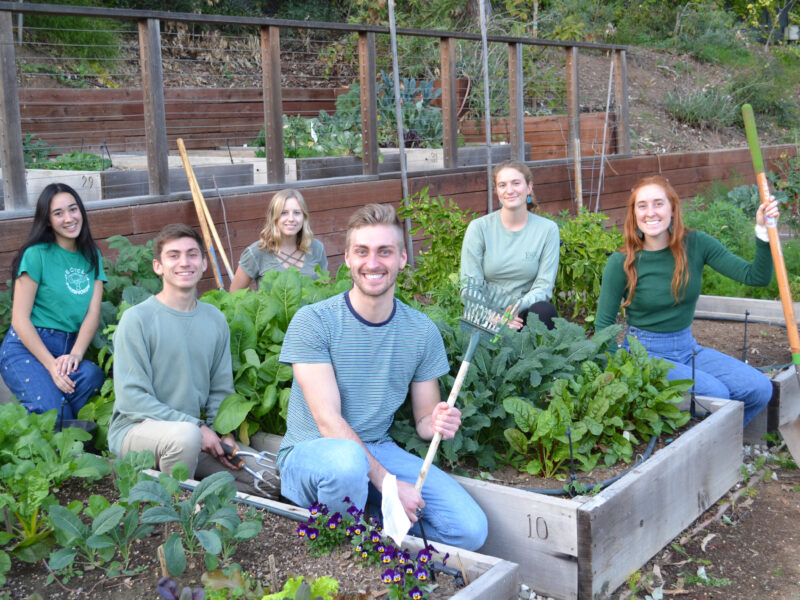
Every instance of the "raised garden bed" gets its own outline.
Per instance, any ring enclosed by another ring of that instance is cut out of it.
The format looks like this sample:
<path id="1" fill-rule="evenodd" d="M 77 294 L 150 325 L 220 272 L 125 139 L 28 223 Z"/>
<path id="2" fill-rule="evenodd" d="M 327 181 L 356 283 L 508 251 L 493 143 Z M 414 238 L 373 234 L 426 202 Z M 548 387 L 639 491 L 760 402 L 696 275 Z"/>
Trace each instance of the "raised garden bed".
<path id="1" fill-rule="evenodd" d="M 476 600 L 488 598 L 495 600 L 508 600 L 518 598 L 518 565 L 510 561 L 483 554 L 468 551 L 437 542 L 435 545 L 440 554 L 434 557 L 437 562 L 448 552 L 451 557 L 449 565 L 462 569 L 469 584 L 450 597 L 455 600 Z M 257 496 L 237 493 L 239 501 L 268 510 L 277 510 L 292 513 L 307 519 L 309 514 L 306 509 Z M 403 547 L 414 554 L 425 546 L 423 540 L 409 535 L 404 540 Z M 188 480 L 183 485 L 192 490 L 199 483 L 194 480 Z M 158 471 L 150 471 L 154 478 L 158 476 Z M 298 539 L 298 545 L 302 541 Z"/>
<path id="2" fill-rule="evenodd" d="M 520 580 L 539 594 L 558 599 L 603 598 L 625 582 L 627 576 L 637 569 L 715 502 L 737 482 L 742 461 L 742 404 L 735 402 L 706 398 L 703 403 L 715 411 L 641 465 L 593 497 L 559 498 L 464 478 L 457 478 L 484 510 L 489 520 L 489 537 L 480 552 L 519 563 Z"/>

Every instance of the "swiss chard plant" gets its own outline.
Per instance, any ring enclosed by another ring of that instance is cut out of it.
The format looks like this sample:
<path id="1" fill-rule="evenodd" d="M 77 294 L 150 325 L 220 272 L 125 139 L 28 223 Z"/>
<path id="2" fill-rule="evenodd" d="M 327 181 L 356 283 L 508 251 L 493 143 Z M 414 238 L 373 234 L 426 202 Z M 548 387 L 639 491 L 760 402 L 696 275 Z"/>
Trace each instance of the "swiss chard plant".
<path id="1" fill-rule="evenodd" d="M 518 333 L 507 332 L 496 344 L 482 343 L 477 349 L 459 395 L 458 406 L 462 412 L 462 424 L 454 438 L 443 442 L 440 448 L 441 458 L 452 467 L 467 460 L 474 460 L 482 468 L 495 469 L 498 458 L 506 454 L 508 448 L 503 431 L 514 424 L 503 403 L 504 398 L 516 396 L 526 399 L 544 408 L 546 396 L 552 386 L 560 379 L 569 379 L 581 372 L 581 364 L 587 360 L 594 360 L 605 365 L 605 349 L 619 331 L 619 326 L 612 326 L 588 339 L 582 326 L 556 318 L 554 330 L 549 330 L 538 320 L 529 320 L 529 325 Z M 442 397 L 447 397 L 452 386 L 470 335 L 469 331 L 438 322 L 444 340 L 452 372 L 439 379 Z M 416 436 L 410 419 L 397 417 L 391 431 L 392 436 L 408 450 L 424 456 L 429 444 Z"/>
<path id="2" fill-rule="evenodd" d="M 310 280 L 293 268 L 283 272 L 271 271 L 264 274 L 258 293 L 242 290 L 232 294 L 218 290 L 209 291 L 201 299 L 219 308 L 228 321 L 231 333 L 231 346 L 235 393 L 227 397 L 221 405 L 213 426 L 220 434 L 238 430 L 239 437 L 246 443 L 254 432 L 260 430 L 271 433 L 284 433 L 285 419 L 292 379 L 292 367 L 278 363 L 278 358 L 285 333 L 292 318 L 300 307 L 322 300 L 351 287 L 351 281 L 342 268 L 333 280 L 324 271 L 318 280 Z"/>
<path id="3" fill-rule="evenodd" d="M 582 470 L 593 470 L 601 458 L 606 466 L 622 461 L 630 462 L 634 445 L 655 435 L 673 432 L 688 421 L 690 415 L 678 409 L 683 394 L 693 383 L 689 380 L 667 381 L 666 376 L 671 366 L 665 360 L 649 357 L 639 341 L 632 340 L 631 351 L 620 349 L 611 355 L 605 368 L 590 359 L 582 363 L 579 373 L 568 379 L 557 379 L 546 395 L 544 407 L 519 396 L 508 396 L 503 401 L 504 409 L 513 416 L 516 427 L 506 428 L 504 435 L 512 450 L 512 464 L 531 474 L 552 477 L 570 457 L 570 444 L 575 461 Z"/>
<path id="4" fill-rule="evenodd" d="M 53 490 L 69 478 L 79 477 L 94 481 L 110 471 L 107 461 L 96 455 L 84 453 L 83 443 L 91 437 L 89 433 L 75 428 L 68 428 L 54 434 L 56 411 L 51 411 L 42 415 L 28 413 L 24 407 L 16 404 L 3 404 L 0 408 L 0 506 L 7 516 L 5 532 L 0 533 L 0 578 L 4 577 L 4 566 L 8 564 L 8 551 L 23 561 L 33 562 L 45 556 L 51 543 L 52 528 L 46 512 L 47 507 L 57 503 Z"/>

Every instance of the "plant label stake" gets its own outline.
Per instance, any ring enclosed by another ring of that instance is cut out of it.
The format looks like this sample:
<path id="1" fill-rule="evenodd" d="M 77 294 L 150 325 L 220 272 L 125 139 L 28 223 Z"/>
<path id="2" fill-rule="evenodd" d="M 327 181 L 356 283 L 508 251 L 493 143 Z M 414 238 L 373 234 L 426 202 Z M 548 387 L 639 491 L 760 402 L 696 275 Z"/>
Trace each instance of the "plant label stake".
<path id="1" fill-rule="evenodd" d="M 517 316 L 520 301 L 514 298 L 501 288 L 483 281 L 466 278 L 462 283 L 461 295 L 464 302 L 464 311 L 460 321 L 463 328 L 471 332 L 468 346 L 447 401 L 449 407 L 454 406 L 481 336 L 488 338 L 493 344 L 497 340 L 502 329 Z M 397 523 L 389 528 L 387 524 L 387 515 L 395 515 L 399 512 L 405 513 L 395 489 L 393 494 L 383 493 L 382 511 L 384 518 L 384 530 L 399 546 L 410 528 L 410 520 L 406 517 L 405 521 L 394 519 Z M 441 440 L 441 434 L 437 432 L 433 436 L 414 488 L 420 493 Z M 389 475 L 384 480 L 384 486 Z"/>
<path id="2" fill-rule="evenodd" d="M 775 219 L 767 218 L 767 228 L 786 326 L 790 344 L 792 359 L 799 380 L 800 378 L 800 339 L 789 285 L 788 276 L 783 256 Z M 752 108 L 750 104 L 743 104 L 742 113 L 761 200 L 762 203 L 768 203 L 770 195 L 768 181 L 766 176 Z M 783 437 L 792 456 L 796 460 L 800 459 L 800 418 L 779 426 L 779 430 Z"/>

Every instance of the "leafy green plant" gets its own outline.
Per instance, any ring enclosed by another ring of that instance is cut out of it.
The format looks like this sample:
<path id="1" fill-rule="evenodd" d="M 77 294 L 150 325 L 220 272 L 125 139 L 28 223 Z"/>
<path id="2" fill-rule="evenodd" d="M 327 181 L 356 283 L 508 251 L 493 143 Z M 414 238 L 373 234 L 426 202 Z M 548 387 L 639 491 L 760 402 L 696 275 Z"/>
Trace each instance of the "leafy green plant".
<path id="1" fill-rule="evenodd" d="M 0 577 L 9 551 L 21 560 L 33 562 L 47 554 L 52 530 L 46 512 L 47 507 L 56 503 L 52 490 L 71 477 L 80 477 L 89 480 L 98 479 L 109 472 L 109 465 L 99 456 L 84 453 L 83 443 L 91 437 L 89 433 L 75 428 L 68 428 L 54 434 L 56 411 L 41 414 L 29 414 L 25 408 L 17 404 L 8 403 L 0 406 L 0 506 L 12 518 L 5 532 L 0 533 Z"/>
<path id="2" fill-rule="evenodd" d="M 408 199 L 397 211 L 400 219 L 412 218 L 411 235 L 424 235 L 425 239 L 416 259 L 414 269 L 407 268 L 399 276 L 400 287 L 410 296 L 416 296 L 432 300 L 457 316 L 461 309 L 458 287 L 458 275 L 460 268 L 461 247 L 468 223 L 476 215 L 471 211 L 462 209 L 451 199 L 446 199 L 441 196 L 430 198 L 427 186 Z"/>
<path id="3" fill-rule="evenodd" d="M 50 155 L 59 151 L 56 147 L 52 146 L 31 133 L 27 133 L 23 141 L 23 154 L 25 167 L 29 169 L 36 168 L 45 168 L 43 165 L 47 163 Z"/>
<path id="4" fill-rule="evenodd" d="M 559 266 L 555 285 L 554 302 L 561 315 L 569 319 L 590 324 L 594 322 L 600 290 L 603 272 L 608 256 L 621 246 L 623 239 L 616 226 L 610 229 L 603 227 L 609 218 L 603 214 L 582 210 L 573 218 L 569 218 L 567 213 L 562 213 L 558 221 L 561 244 L 560 249 Z"/>
<path id="5" fill-rule="evenodd" d="M 285 432 L 285 419 L 292 377 L 291 367 L 277 362 L 285 332 L 291 319 L 300 307 L 327 298 L 350 288 L 351 284 L 346 269 L 341 269 L 333 280 L 324 271 L 316 281 L 304 276 L 294 269 L 280 272 L 270 271 L 264 274 L 258 293 L 244 290 L 232 294 L 218 290 L 207 292 L 202 299 L 220 309 L 227 319 L 231 332 L 231 346 L 235 392 L 224 400 L 215 419 L 214 428 L 221 433 L 227 433 L 237 429 L 241 440 L 245 441 L 258 429 L 266 432 L 281 433 Z"/>
<path id="6" fill-rule="evenodd" d="M 667 381 L 666 375 L 671 366 L 664 360 L 650 358 L 641 344 L 632 339 L 631 352 L 621 349 L 611 356 L 605 370 L 593 361 L 582 362 L 580 375 L 555 381 L 547 395 L 546 408 L 540 408 L 525 398 L 514 396 L 503 399 L 505 410 L 513 415 L 516 427 L 506 429 L 504 434 L 512 450 L 520 455 L 521 461 L 511 459 L 529 474 L 552 477 L 572 454 L 582 470 L 592 470 L 602 457 L 607 467 L 619 461 L 630 462 L 633 452 L 633 445 L 654 435 L 673 432 L 688 421 L 689 413 L 681 413 L 678 407 L 684 391 L 692 386 L 689 380 Z"/>
<path id="7" fill-rule="evenodd" d="M 128 498 L 129 502 L 143 502 L 153 504 L 141 512 L 141 524 L 177 523 L 180 533 L 172 533 L 163 546 L 167 567 L 171 575 L 180 575 L 186 568 L 186 555 L 204 554 L 206 568 L 212 569 L 229 560 L 239 542 L 246 541 L 256 536 L 262 528 L 260 521 L 253 519 L 241 519 L 233 502 L 236 493 L 231 472 L 221 471 L 204 478 L 196 487 L 188 499 L 180 500 L 178 481 L 189 476 L 184 465 L 182 469 L 174 469 L 172 475 L 161 474 L 158 481 L 140 481 L 131 488 Z"/>
<path id="8" fill-rule="evenodd" d="M 80 151 L 75 151 L 68 154 L 63 154 L 58 156 L 53 160 L 47 163 L 40 164 L 40 168 L 44 168 L 58 170 L 101 171 L 111 167 L 111 161 L 97 155 Z"/>
<path id="9" fill-rule="evenodd" d="M 48 561 L 50 569 L 55 572 L 71 572 L 76 566 L 80 568 L 102 568 L 108 577 L 112 577 L 121 574 L 132 574 L 137 571 L 129 569 L 133 541 L 147 537 L 154 527 L 139 522 L 139 510 L 137 505 L 125 507 L 120 504 L 110 504 L 104 497 L 95 495 L 84 513 L 93 518 L 90 525 L 85 524 L 74 511 L 57 504 L 48 507 L 49 517 L 54 529 L 57 543 L 62 547 L 51 554 Z M 109 562 L 118 552 L 120 556 L 120 561 Z"/>
<path id="10" fill-rule="evenodd" d="M 281 591 L 263 596 L 262 600 L 332 600 L 335 598 L 339 588 L 339 582 L 335 579 L 328 576 L 322 576 L 306 581 L 304 576 L 289 578 Z"/>
<path id="11" fill-rule="evenodd" d="M 481 468 L 494 469 L 499 457 L 502 461 L 509 450 L 503 431 L 513 425 L 513 418 L 503 405 L 503 399 L 513 396 L 523 398 L 544 409 L 548 392 L 558 379 L 570 379 L 581 373 L 581 363 L 589 359 L 605 366 L 605 350 L 619 331 L 619 326 L 611 326 L 589 338 L 581 325 L 556 318 L 554 330 L 548 330 L 538 319 L 518 333 L 507 332 L 498 344 L 482 343 L 477 349 L 459 395 L 462 424 L 453 439 L 441 442 L 439 458 L 451 466 L 464 461 L 475 461 Z M 444 398 L 452 387 L 462 355 L 467 346 L 470 333 L 441 321 L 436 324 L 440 328 L 453 372 L 438 380 Z M 416 436 L 410 416 L 404 419 L 402 412 L 395 421 L 391 430 L 391 436 L 408 450 L 424 456 L 428 443 Z"/>

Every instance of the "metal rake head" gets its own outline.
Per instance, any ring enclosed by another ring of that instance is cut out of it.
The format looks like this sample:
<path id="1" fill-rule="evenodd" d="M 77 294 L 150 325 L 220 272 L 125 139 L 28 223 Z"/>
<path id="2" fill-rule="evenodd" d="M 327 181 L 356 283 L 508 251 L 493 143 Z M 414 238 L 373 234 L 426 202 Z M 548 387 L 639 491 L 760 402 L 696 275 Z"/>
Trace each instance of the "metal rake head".
<path id="1" fill-rule="evenodd" d="M 460 322 L 468 329 L 476 329 L 487 335 L 497 335 L 503 327 L 516 317 L 519 310 L 520 300 L 516 298 L 499 286 L 480 280 L 469 277 L 462 279 L 461 294 L 464 304 L 464 310 Z"/>

